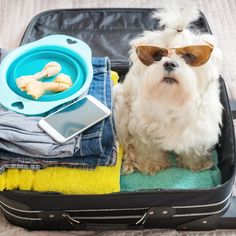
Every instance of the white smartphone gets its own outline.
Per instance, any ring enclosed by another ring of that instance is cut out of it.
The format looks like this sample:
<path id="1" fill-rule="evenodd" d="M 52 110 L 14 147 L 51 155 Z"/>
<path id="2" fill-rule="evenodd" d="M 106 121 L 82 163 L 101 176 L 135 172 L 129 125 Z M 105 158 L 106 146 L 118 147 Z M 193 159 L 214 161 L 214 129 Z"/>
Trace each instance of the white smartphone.
<path id="1" fill-rule="evenodd" d="M 76 101 L 69 105 L 64 107 L 44 118 L 39 121 L 39 126 L 49 135 L 59 143 L 63 143 L 69 140 L 82 132 L 100 121 L 111 115 L 110 109 L 108 108 L 95 98 L 89 95 L 87 95 L 81 99 Z"/>

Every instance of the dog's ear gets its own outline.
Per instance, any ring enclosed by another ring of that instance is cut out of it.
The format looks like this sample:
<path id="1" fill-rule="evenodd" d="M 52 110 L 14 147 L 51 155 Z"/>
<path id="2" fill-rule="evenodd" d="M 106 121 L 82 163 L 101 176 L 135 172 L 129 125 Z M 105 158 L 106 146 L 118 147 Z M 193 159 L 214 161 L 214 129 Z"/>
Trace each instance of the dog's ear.
<path id="1" fill-rule="evenodd" d="M 141 36 L 132 40 L 131 40 L 129 44 L 131 48 L 129 52 L 129 58 L 131 62 L 133 62 L 137 60 L 138 58 L 136 52 L 136 47 L 139 45 L 144 44 L 144 37 L 142 34 Z"/>
<path id="2" fill-rule="evenodd" d="M 212 46 L 213 44 L 213 50 L 211 55 L 211 59 L 213 64 L 217 69 L 219 73 L 220 71 L 222 66 L 223 56 L 221 49 L 217 46 L 216 38 L 213 35 L 209 34 L 201 34 L 203 35 L 199 35 L 199 36 L 202 40 L 211 44 Z"/>

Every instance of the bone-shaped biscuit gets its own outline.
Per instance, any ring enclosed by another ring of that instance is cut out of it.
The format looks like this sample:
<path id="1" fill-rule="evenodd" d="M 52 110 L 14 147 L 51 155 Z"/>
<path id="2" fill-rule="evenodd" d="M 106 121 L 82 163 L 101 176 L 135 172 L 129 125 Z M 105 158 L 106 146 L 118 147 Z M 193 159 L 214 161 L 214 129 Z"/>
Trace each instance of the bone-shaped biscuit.
<path id="1" fill-rule="evenodd" d="M 56 77 L 54 81 L 50 82 L 42 82 L 35 80 L 29 82 L 26 86 L 26 88 L 27 94 L 31 95 L 34 99 L 38 99 L 40 97 L 47 91 L 59 92 L 64 91 L 68 89 L 72 86 L 72 82 L 69 76 L 61 73 Z"/>
<path id="2" fill-rule="evenodd" d="M 33 81 L 36 81 L 45 77 L 48 77 L 53 76 L 60 72 L 61 71 L 61 67 L 59 63 L 55 62 L 50 62 L 45 65 L 46 66 L 42 69 L 43 70 L 32 75 L 30 75 L 22 76 L 16 79 L 16 83 L 19 88 L 23 91 L 27 90 L 26 89 L 27 84 Z"/>

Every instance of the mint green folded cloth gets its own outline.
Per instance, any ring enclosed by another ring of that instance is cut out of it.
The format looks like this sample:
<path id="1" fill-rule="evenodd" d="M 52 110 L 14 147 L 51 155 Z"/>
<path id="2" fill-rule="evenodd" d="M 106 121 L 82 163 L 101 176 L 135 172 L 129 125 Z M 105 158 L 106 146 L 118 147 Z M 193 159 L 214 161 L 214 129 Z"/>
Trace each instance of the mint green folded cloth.
<path id="1" fill-rule="evenodd" d="M 154 189 L 203 189 L 208 189 L 217 186 L 221 184 L 221 174 L 219 168 L 217 167 L 218 161 L 217 151 L 212 152 L 212 158 L 215 164 L 211 169 L 193 172 L 193 171 L 183 168 L 176 167 L 176 163 L 174 155 L 169 156 L 173 166 L 165 170 L 161 171 L 156 174 L 152 176 L 143 174 L 139 172 L 135 172 L 131 174 L 127 175 L 121 175 L 121 179 L 120 181 L 121 187 L 121 191 L 132 191 Z"/>

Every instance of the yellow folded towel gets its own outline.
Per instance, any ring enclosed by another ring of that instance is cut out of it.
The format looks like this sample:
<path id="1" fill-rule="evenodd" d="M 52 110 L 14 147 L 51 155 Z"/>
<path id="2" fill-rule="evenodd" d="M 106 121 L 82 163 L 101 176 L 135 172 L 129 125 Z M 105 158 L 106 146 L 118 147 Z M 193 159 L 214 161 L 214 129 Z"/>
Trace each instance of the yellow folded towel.
<path id="1" fill-rule="evenodd" d="M 67 194 L 105 194 L 120 191 L 120 174 L 121 164 L 123 152 L 121 148 L 118 148 L 118 153 L 117 162 L 115 166 L 109 167 L 97 167 L 95 171 L 84 170 L 75 168 L 57 167 L 48 167 L 48 168 L 36 171 L 28 170 L 8 169 L 7 171 L 0 175 L 0 191 L 7 190 L 13 190 L 17 189 L 22 190 L 38 191 L 42 192 L 53 191 L 62 193 Z"/>

